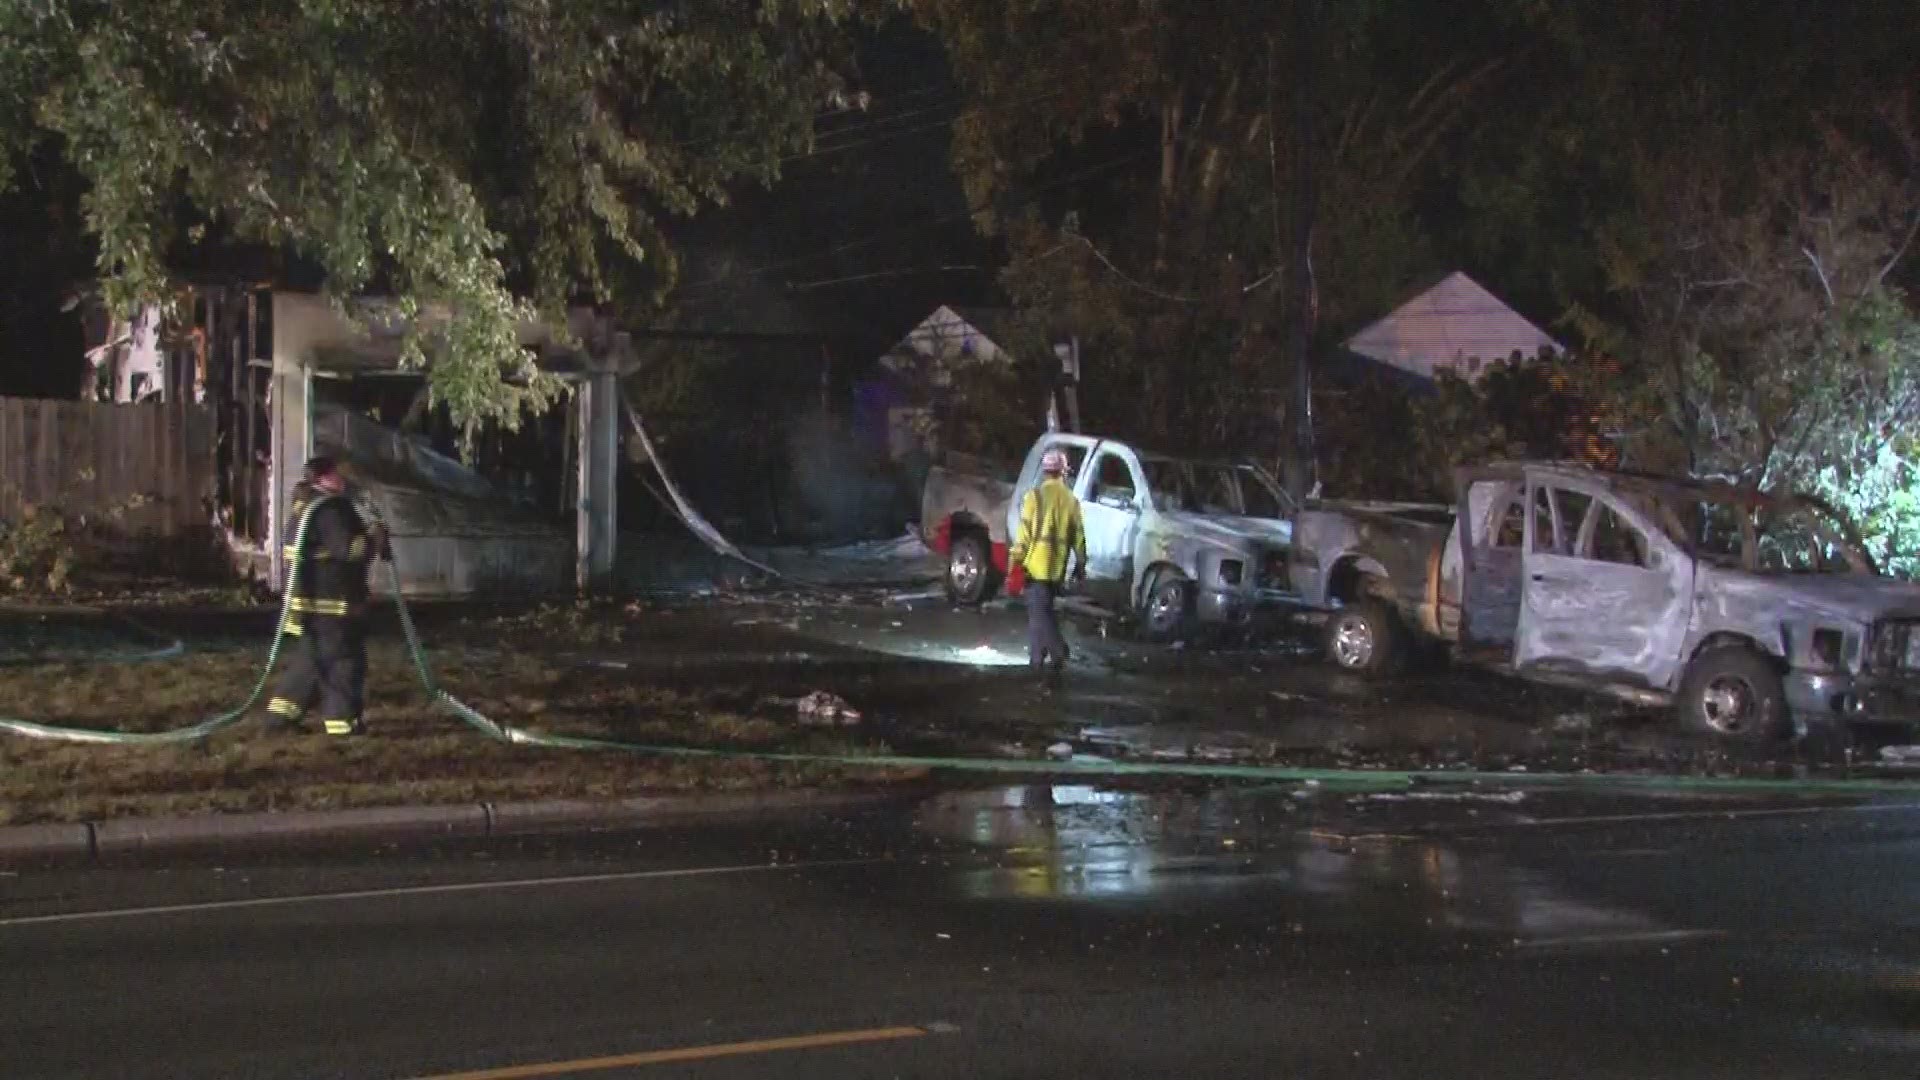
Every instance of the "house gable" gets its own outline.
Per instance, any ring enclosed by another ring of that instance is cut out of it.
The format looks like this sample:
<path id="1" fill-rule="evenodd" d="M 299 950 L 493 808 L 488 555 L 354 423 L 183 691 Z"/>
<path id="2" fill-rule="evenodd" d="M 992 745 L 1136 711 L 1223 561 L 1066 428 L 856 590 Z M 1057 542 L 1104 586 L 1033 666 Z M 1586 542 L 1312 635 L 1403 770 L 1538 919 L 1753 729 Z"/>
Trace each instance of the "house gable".
<path id="1" fill-rule="evenodd" d="M 1530 361 L 1543 352 L 1565 352 L 1564 347 L 1462 272 L 1456 272 L 1350 338 L 1345 345 L 1352 353 L 1430 380 L 1448 369 L 1464 378 L 1475 379 L 1489 364 L 1515 357 Z"/>

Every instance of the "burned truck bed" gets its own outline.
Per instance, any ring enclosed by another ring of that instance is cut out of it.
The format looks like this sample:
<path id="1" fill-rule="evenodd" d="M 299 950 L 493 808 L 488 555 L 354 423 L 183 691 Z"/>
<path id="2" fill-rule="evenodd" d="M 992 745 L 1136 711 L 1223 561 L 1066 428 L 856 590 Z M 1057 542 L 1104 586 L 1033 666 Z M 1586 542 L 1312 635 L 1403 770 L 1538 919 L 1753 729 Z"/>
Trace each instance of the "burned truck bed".
<path id="1" fill-rule="evenodd" d="M 1289 565 L 1290 584 L 1303 607 L 1327 611 L 1372 594 L 1390 602 L 1409 617 L 1419 618 L 1437 602 L 1430 584 L 1438 580 L 1440 563 L 1455 516 L 1455 508 L 1445 504 L 1316 500 L 1302 509 L 1295 519 Z"/>

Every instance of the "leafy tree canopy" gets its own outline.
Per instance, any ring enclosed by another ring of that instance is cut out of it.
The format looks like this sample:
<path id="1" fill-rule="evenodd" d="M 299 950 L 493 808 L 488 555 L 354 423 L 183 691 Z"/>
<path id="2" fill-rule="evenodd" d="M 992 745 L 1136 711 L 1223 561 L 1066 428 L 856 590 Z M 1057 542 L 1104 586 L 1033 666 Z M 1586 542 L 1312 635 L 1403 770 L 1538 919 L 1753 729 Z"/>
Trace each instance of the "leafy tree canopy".
<path id="1" fill-rule="evenodd" d="M 953 160 L 983 229 L 1007 237 L 1013 258 L 1002 280 L 1029 328 L 1028 351 L 1064 327 L 1080 334 L 1088 357 L 1087 415 L 1092 423 L 1181 448 L 1259 452 L 1273 449 L 1286 368 L 1279 346 L 1284 295 L 1301 295 L 1284 267 L 1300 226 L 1293 203 L 1303 181 L 1317 189 L 1311 233 L 1313 316 L 1320 327 L 1347 328 L 1362 313 L 1377 313 L 1409 283 L 1438 269 L 1414 214 L 1414 197 L 1445 135 L 1470 117 L 1517 58 L 1516 22 L 1500 4 L 1467 9 L 1367 2 L 1108 0 L 908 0 L 918 16 L 946 42 L 969 105 L 955 129 Z"/>
<path id="2" fill-rule="evenodd" d="M 956 131 L 953 159 L 986 228 L 1008 237 L 1014 258 L 1003 279 L 1042 351 L 1045 335 L 1076 331 L 1087 346 L 1088 414 L 1096 424 L 1237 453 L 1269 449 L 1283 366 L 1275 331 L 1306 321 L 1325 349 L 1449 269 L 1466 269 L 1581 350 L 1559 376 L 1580 392 L 1568 404 L 1621 429 L 1620 449 L 1637 465 L 1813 489 L 1871 519 L 1919 481 L 1916 296 L 1920 275 L 1920 61 L 1909 3 L 1893 0 L 1673 4 L 1667 0 L 1478 0 L 1455 4 L 1172 2 L 1168 0 L 908 0 L 947 42 L 971 105 Z M 1526 427 L 1539 379 L 1514 373 L 1386 407 L 1383 387 L 1328 398 L 1342 483 L 1373 488 L 1352 448 L 1425 431 L 1421 456 L 1440 466 L 1540 439 Z M 1312 205 L 1310 307 L 1300 312 L 1280 305 L 1302 190 Z M 1875 536 L 1920 535 L 1920 524 L 1880 522 Z M 1387 476 L 1394 487 L 1433 487 L 1423 476 Z"/>
<path id="3" fill-rule="evenodd" d="M 571 300 L 659 298 L 675 279 L 660 222 L 727 199 L 731 184 L 775 179 L 785 158 L 807 149 L 816 117 L 845 106 L 846 22 L 890 5 L 880 0 L 295 0 L 275 4 L 232 0 L 0 0 L 0 188 L 34 146 L 52 142 L 86 183 L 84 214 L 108 298 L 118 308 L 166 300 L 173 253 L 213 241 L 288 247 L 324 268 L 329 292 L 390 291 L 408 312 L 445 311 L 443 320 L 420 320 L 406 356 L 427 370 L 435 395 L 470 432 L 487 420 L 514 425 L 524 409 L 550 403 L 557 387 L 533 372 L 515 334 L 524 319 L 558 316 Z"/>

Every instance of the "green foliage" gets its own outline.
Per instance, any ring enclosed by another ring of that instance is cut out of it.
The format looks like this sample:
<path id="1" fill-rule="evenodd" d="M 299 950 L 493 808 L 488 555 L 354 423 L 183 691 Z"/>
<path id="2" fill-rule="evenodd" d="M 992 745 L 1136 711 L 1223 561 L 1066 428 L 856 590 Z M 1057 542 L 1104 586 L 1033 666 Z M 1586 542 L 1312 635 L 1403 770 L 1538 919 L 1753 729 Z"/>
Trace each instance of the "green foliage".
<path id="1" fill-rule="evenodd" d="M 1410 202 L 1443 139 L 1483 100 L 1506 60 L 1479 12 L 1445 15 L 1374 3 L 1321 3 L 1319 21 L 1303 28 L 1296 4 L 1237 5 L 1128 0 L 910 0 L 910 7 L 944 39 L 969 103 L 955 129 L 953 159 L 982 229 L 1006 238 L 1013 256 L 1002 281 L 1040 349 L 1066 331 L 1080 335 L 1086 360 L 1087 423 L 1179 450 L 1262 453 L 1277 449 L 1287 372 L 1281 352 L 1285 254 L 1291 249 L 1295 163 L 1304 160 L 1320 194 L 1313 236 L 1317 325 L 1336 334 L 1380 310 L 1435 266 Z M 1296 57 L 1304 51 L 1318 59 L 1311 89 L 1295 77 Z M 1293 123 L 1297 105 L 1314 118 L 1316 134 L 1301 137 Z"/>
<path id="2" fill-rule="evenodd" d="M 0 591 L 31 595 L 60 595 L 68 593 L 75 584 L 101 570 L 106 560 L 101 541 L 103 532 L 123 522 L 127 515 L 150 502 L 146 496 L 133 496 L 89 515 L 54 505 L 22 503 L 14 521 L 0 521 Z"/>
<path id="3" fill-rule="evenodd" d="M 67 591 L 78 555 L 70 533 L 66 514 L 28 504 L 22 508 L 17 520 L 0 528 L 0 584 L 15 593 L 63 593 Z"/>
<path id="4" fill-rule="evenodd" d="M 1315 388 L 1314 407 L 1318 434 L 1319 478 L 1326 492 L 1337 497 L 1424 501 L 1443 498 L 1447 492 L 1452 449 L 1436 459 L 1409 446 L 1409 434 L 1421 435 L 1414 418 L 1425 402 L 1417 402 L 1404 382 L 1379 373 L 1370 373 L 1360 378 L 1336 383 L 1325 381 Z"/>
<path id="5" fill-rule="evenodd" d="M 1823 496 L 1859 521 L 1882 561 L 1910 572 L 1914 524 L 1904 491 L 1913 479 L 1910 434 L 1920 419 L 1920 324 L 1911 287 L 1913 242 L 1920 229 L 1920 189 L 1910 172 L 1920 138 L 1909 114 L 1896 108 L 1818 127 L 1804 140 L 1781 144 L 1749 164 L 1708 144 L 1646 154 L 1634 167 L 1633 214 L 1602 229 L 1604 267 L 1614 286 L 1612 317 L 1581 307 L 1575 321 L 1591 342 L 1621 358 L 1619 372 L 1590 386 L 1624 422 L 1628 460 L 1643 467 L 1727 479 L 1764 488 L 1800 488 Z"/>
<path id="6" fill-rule="evenodd" d="M 517 328 L 533 316 L 555 319 L 579 296 L 635 302 L 664 294 L 675 276 L 658 220 L 726 200 L 735 181 L 772 182 L 784 158 L 809 146 L 813 118 L 838 100 L 846 20 L 892 6 L 882 0 L 712 0 L 671 6 L 632 0 L 513 0 L 488 4 L 421 0 L 302 0 L 263 5 L 232 0 L 158 0 L 113 4 L 68 0 L 0 0 L 0 184 L 33 139 L 53 136 L 89 186 L 84 209 L 109 299 L 119 308 L 167 300 L 174 253 L 215 240 L 291 247 L 321 264 L 337 296 L 374 288 L 397 295 L 404 315 L 432 312 L 407 339 L 406 359 L 428 370 L 434 393 L 468 431 L 489 420 L 511 425 L 552 402 L 558 386 L 532 373 Z"/>
<path id="7" fill-rule="evenodd" d="M 1017 329 L 1022 348 L 1009 363 L 982 362 L 957 365 L 951 372 L 951 384 L 944 393 L 928 396 L 940 404 L 933 419 L 943 448 L 1004 463 L 1019 461 L 1033 442 L 1045 416 L 1047 399 L 1059 372 L 1048 341 Z"/>
<path id="8" fill-rule="evenodd" d="M 1581 395 L 1568 389 L 1582 360 L 1540 356 L 1524 362 L 1498 361 L 1488 365 L 1472 383 L 1452 372 L 1442 372 L 1430 388 L 1410 390 L 1406 380 L 1373 375 L 1322 392 L 1315 401 L 1321 430 L 1322 481 L 1328 489 L 1346 497 L 1450 501 L 1454 497 L 1453 470 L 1497 460 L 1576 457 L 1575 436 L 1594 406 Z"/>

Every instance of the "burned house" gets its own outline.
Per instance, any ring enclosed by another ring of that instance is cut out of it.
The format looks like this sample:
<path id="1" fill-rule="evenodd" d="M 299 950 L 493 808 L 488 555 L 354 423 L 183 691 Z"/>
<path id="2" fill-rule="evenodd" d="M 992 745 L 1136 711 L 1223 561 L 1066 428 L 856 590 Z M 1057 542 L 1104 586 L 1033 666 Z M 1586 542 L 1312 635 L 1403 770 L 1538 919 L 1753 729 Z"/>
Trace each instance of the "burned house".
<path id="1" fill-rule="evenodd" d="M 240 566 L 277 588 L 286 579 L 286 551 L 297 525 L 283 516 L 304 461 L 320 452 L 343 460 L 392 529 L 401 588 L 411 595 L 462 595 L 480 592 L 537 592 L 609 586 L 614 572 L 622 415 L 619 377 L 631 354 L 626 338 L 584 309 L 570 319 L 574 346 L 540 325 L 523 326 L 522 339 L 541 368 L 568 382 L 571 392 L 549 416 L 534 418 L 519 432 L 486 432 L 471 459 L 461 459 L 450 424 L 427 406 L 423 374 L 400 364 L 406 325 L 377 299 L 341 306 L 319 294 L 280 290 L 205 288 L 193 292 L 191 327 L 161 349 L 154 381 L 203 402 L 216 416 L 218 479 L 213 512 Z"/>

